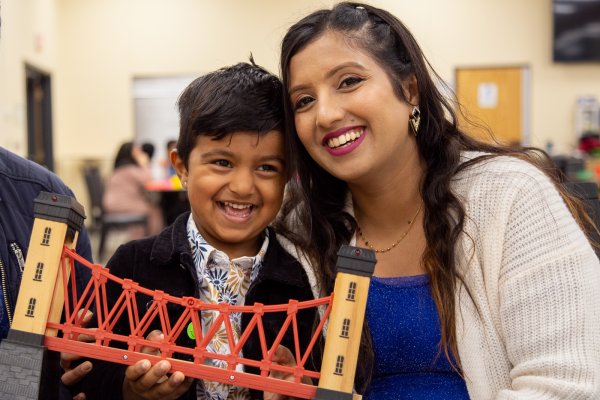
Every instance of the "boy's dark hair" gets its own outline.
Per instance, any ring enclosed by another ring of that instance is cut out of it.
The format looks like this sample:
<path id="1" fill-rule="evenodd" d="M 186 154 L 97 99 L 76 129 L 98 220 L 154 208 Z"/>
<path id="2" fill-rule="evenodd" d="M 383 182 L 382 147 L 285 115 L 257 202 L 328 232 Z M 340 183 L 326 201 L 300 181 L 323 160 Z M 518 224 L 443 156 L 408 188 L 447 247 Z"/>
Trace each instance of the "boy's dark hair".
<path id="1" fill-rule="evenodd" d="M 178 100 L 180 119 L 180 134 L 177 143 L 177 151 L 187 169 L 190 152 L 195 147 L 197 136 L 206 135 L 218 140 L 233 132 L 240 131 L 253 131 L 263 134 L 273 130 L 284 132 L 284 125 L 282 96 L 283 88 L 279 78 L 256 64 L 240 63 L 211 72 L 196 79 L 184 89 Z"/>

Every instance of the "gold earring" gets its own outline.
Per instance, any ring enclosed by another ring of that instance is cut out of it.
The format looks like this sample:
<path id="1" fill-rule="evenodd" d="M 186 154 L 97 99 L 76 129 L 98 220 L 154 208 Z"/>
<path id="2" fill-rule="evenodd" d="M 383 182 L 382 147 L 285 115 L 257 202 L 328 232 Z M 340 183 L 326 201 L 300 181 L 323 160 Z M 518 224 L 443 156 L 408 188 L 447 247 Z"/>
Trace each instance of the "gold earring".
<path id="1" fill-rule="evenodd" d="M 420 123 L 421 116 L 420 114 L 420 110 L 418 106 L 414 106 L 411 111 L 411 114 L 409 118 L 409 121 L 412 127 L 414 135 L 417 136 Z"/>

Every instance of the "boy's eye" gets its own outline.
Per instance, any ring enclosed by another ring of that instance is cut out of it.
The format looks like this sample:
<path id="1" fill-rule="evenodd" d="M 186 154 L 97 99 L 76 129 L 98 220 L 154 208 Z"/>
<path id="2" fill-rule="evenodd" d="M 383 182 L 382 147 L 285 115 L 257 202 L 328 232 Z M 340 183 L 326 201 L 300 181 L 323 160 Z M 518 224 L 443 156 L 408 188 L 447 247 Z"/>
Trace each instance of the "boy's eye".
<path id="1" fill-rule="evenodd" d="M 294 105 L 294 109 L 295 111 L 307 106 L 309 104 L 314 100 L 312 97 L 308 96 L 303 96 L 296 101 Z"/>
<path id="2" fill-rule="evenodd" d="M 222 160 L 217 160 L 213 162 L 215 165 L 225 167 L 230 167 L 231 165 L 231 164 L 228 160 L 220 159 Z"/>
<path id="3" fill-rule="evenodd" d="M 348 77 L 342 80 L 339 86 L 340 89 L 350 87 L 355 85 L 363 81 L 363 78 L 352 76 L 353 77 Z"/>

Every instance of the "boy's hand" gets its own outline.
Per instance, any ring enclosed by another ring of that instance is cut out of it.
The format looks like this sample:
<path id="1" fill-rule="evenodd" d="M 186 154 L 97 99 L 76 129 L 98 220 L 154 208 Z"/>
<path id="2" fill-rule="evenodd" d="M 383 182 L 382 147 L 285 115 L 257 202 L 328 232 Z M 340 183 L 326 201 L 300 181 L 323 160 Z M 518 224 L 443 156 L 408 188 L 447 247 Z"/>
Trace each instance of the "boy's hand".
<path id="1" fill-rule="evenodd" d="M 184 374 L 178 371 L 174 372 L 171 376 L 166 376 L 171 367 L 170 362 L 163 360 L 152 366 L 149 360 L 140 360 L 135 364 L 127 368 L 123 385 L 123 400 L 143 400 L 163 399 L 168 400 L 177 398 L 186 392 L 193 382 L 193 378 L 186 378 Z"/>
<path id="2" fill-rule="evenodd" d="M 280 345 L 275 352 L 272 359 L 273 362 L 283 366 L 293 367 L 296 366 L 296 361 L 291 351 L 287 347 Z M 263 396 L 264 400 L 292 400 L 297 398 L 269 392 L 264 392 Z M 282 379 L 287 381 L 294 382 L 294 375 L 289 373 L 274 371 L 272 371 L 268 377 Z M 302 383 L 308 384 L 312 384 L 312 380 L 308 377 L 302 377 Z"/>
<path id="3" fill-rule="evenodd" d="M 187 391 L 193 381 L 193 378 L 185 378 L 184 374 L 178 371 L 175 372 L 169 376 L 167 374 L 171 367 L 170 363 L 166 360 L 162 360 L 152 366 L 149 360 L 141 360 L 126 369 L 125 378 L 123 385 L 123 400 L 152 399 L 176 399 Z M 160 330 L 155 330 L 146 335 L 147 340 L 159 342 L 164 339 L 164 335 Z M 139 352 L 159 356 L 161 353 L 159 349 L 151 346 L 143 346 Z"/>

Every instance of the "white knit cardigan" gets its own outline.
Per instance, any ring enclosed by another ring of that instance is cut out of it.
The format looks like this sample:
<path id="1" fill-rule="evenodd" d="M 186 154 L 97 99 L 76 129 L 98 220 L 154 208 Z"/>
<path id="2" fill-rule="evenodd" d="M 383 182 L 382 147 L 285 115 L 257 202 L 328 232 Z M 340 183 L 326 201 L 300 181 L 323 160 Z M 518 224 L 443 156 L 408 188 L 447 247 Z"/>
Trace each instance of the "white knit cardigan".
<path id="1" fill-rule="evenodd" d="M 456 295 L 458 349 L 470 397 L 477 400 L 496 399 L 600 399 L 600 262 L 551 181 L 540 171 L 526 162 L 511 157 L 496 157 L 469 168 L 453 179 L 452 190 L 463 202 L 467 216 L 463 234 L 458 247 L 458 266 L 463 278 Z M 280 236 L 281 244 L 304 265 L 316 296 L 320 296 L 314 273 L 304 253 Z M 476 153 L 465 153 L 464 159 L 475 157 Z"/>

